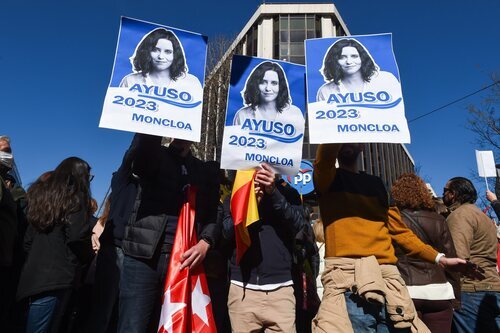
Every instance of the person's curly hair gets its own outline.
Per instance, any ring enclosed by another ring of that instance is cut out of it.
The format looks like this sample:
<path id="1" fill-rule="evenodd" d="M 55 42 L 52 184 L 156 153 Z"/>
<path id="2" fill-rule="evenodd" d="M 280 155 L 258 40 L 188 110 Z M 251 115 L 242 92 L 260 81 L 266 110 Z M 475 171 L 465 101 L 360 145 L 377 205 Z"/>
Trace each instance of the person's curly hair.
<path id="1" fill-rule="evenodd" d="M 407 173 L 399 177 L 393 185 L 391 191 L 392 197 L 396 205 L 400 209 L 427 210 L 433 211 L 435 207 L 432 196 L 425 183 L 419 176 L 411 173 Z"/>
<path id="2" fill-rule="evenodd" d="M 171 41 L 173 48 L 173 61 L 170 67 L 170 77 L 174 81 L 181 76 L 187 71 L 185 58 L 182 49 L 180 42 L 177 37 L 172 31 L 163 28 L 159 28 L 150 32 L 140 43 L 137 48 L 132 61 L 133 65 L 134 71 L 142 73 L 143 76 L 151 72 L 152 68 L 152 63 L 151 52 L 156 46 L 159 39 L 165 39 Z"/>
<path id="3" fill-rule="evenodd" d="M 353 39 L 341 39 L 334 43 L 327 52 L 324 59 L 324 64 L 322 69 L 322 73 L 326 81 L 333 81 L 337 86 L 344 77 L 344 72 L 338 61 L 342 53 L 343 47 L 353 47 L 358 51 L 361 61 L 361 69 L 360 69 L 362 77 L 365 82 L 369 82 L 371 78 L 378 70 L 378 68 L 367 51 L 365 49 L 359 42 Z"/>
<path id="4" fill-rule="evenodd" d="M 267 61 L 261 63 L 253 70 L 248 79 L 243 94 L 244 100 L 246 105 L 250 106 L 255 110 L 261 102 L 259 85 L 262 81 L 266 72 L 269 71 L 273 71 L 277 73 L 279 81 L 279 91 L 276 100 L 276 105 L 277 111 L 281 113 L 285 107 L 286 107 L 291 103 L 290 99 L 289 90 L 284 72 L 280 65 L 273 62 Z"/>

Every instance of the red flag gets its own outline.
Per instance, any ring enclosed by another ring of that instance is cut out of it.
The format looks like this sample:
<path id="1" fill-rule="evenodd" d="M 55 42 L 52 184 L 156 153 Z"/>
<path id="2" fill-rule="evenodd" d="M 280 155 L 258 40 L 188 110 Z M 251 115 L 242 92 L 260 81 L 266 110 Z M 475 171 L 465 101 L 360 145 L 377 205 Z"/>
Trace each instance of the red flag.
<path id="1" fill-rule="evenodd" d="M 215 320 L 214 322 L 208 287 L 204 270 L 201 264 L 193 270 L 186 269 L 179 270 L 181 263 L 181 255 L 193 246 L 197 244 L 197 239 L 194 226 L 195 214 L 196 189 L 190 186 L 187 191 L 187 200 L 183 205 L 180 214 L 166 279 L 158 333 L 183 333 L 187 332 L 206 333 L 216 333 Z"/>

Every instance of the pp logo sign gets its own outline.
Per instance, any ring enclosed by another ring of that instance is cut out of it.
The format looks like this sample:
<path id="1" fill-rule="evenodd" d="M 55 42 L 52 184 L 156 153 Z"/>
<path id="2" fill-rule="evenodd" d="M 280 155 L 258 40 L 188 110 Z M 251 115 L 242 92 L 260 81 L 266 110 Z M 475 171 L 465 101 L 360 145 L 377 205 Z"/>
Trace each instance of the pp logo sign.
<path id="1" fill-rule="evenodd" d="M 299 172 L 294 176 L 287 176 L 283 178 L 287 183 L 298 191 L 301 195 L 307 194 L 313 192 L 314 188 L 313 181 L 313 167 L 312 163 L 306 160 L 302 160 Z"/>
<path id="2" fill-rule="evenodd" d="M 306 173 L 299 172 L 292 180 L 294 184 L 295 185 L 301 187 L 299 186 L 303 186 L 309 183 L 312 179 L 312 173 L 308 172 L 310 170 L 305 170 Z"/>

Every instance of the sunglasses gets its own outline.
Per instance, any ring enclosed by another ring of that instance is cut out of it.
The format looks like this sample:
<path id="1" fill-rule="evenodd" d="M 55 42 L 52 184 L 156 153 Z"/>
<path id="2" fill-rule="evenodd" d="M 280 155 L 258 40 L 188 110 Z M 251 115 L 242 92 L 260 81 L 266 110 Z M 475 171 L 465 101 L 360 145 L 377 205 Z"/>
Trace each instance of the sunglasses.
<path id="1" fill-rule="evenodd" d="M 452 191 L 448 188 L 443 188 L 443 194 L 444 194 L 449 191 Z"/>
<path id="2" fill-rule="evenodd" d="M 89 177 L 89 182 L 90 182 L 94 179 L 94 175 L 90 174 Z"/>

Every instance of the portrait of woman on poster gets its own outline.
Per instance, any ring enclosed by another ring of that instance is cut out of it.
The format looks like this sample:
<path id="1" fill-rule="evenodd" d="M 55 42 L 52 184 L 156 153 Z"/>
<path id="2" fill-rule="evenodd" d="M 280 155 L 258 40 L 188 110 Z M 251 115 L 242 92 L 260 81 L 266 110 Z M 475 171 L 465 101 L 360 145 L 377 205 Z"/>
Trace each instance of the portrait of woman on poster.
<path id="1" fill-rule="evenodd" d="M 292 104 L 288 83 L 284 72 L 280 65 L 273 62 L 267 61 L 261 63 L 253 69 L 246 82 L 242 95 L 245 106 L 237 111 L 233 119 L 233 125 L 241 125 L 247 119 L 253 119 L 270 121 L 303 122 L 304 117 L 300 109 Z"/>
<path id="2" fill-rule="evenodd" d="M 188 73 L 185 55 L 183 48 L 178 38 L 172 31 L 162 28 L 158 28 L 145 35 L 136 48 L 134 55 L 130 58 L 133 69 L 133 73 L 129 74 L 122 79 L 119 87 L 130 87 L 136 84 L 144 84 L 150 86 L 157 86 L 162 87 L 175 88 L 179 91 L 193 90 L 198 87 L 201 89 L 201 85 L 198 78 Z"/>
<path id="3" fill-rule="evenodd" d="M 383 90 L 388 92 L 393 97 L 396 93 L 400 98 L 401 92 L 400 85 L 398 79 L 390 72 L 381 71 L 369 53 L 362 44 L 355 40 L 346 38 L 339 40 L 332 45 L 326 53 L 324 59 L 323 66 L 320 70 L 324 78 L 326 83 L 321 86 L 317 93 L 317 101 L 323 101 L 327 100 L 331 94 L 342 93 L 362 93 L 370 91 L 375 92 Z"/>

